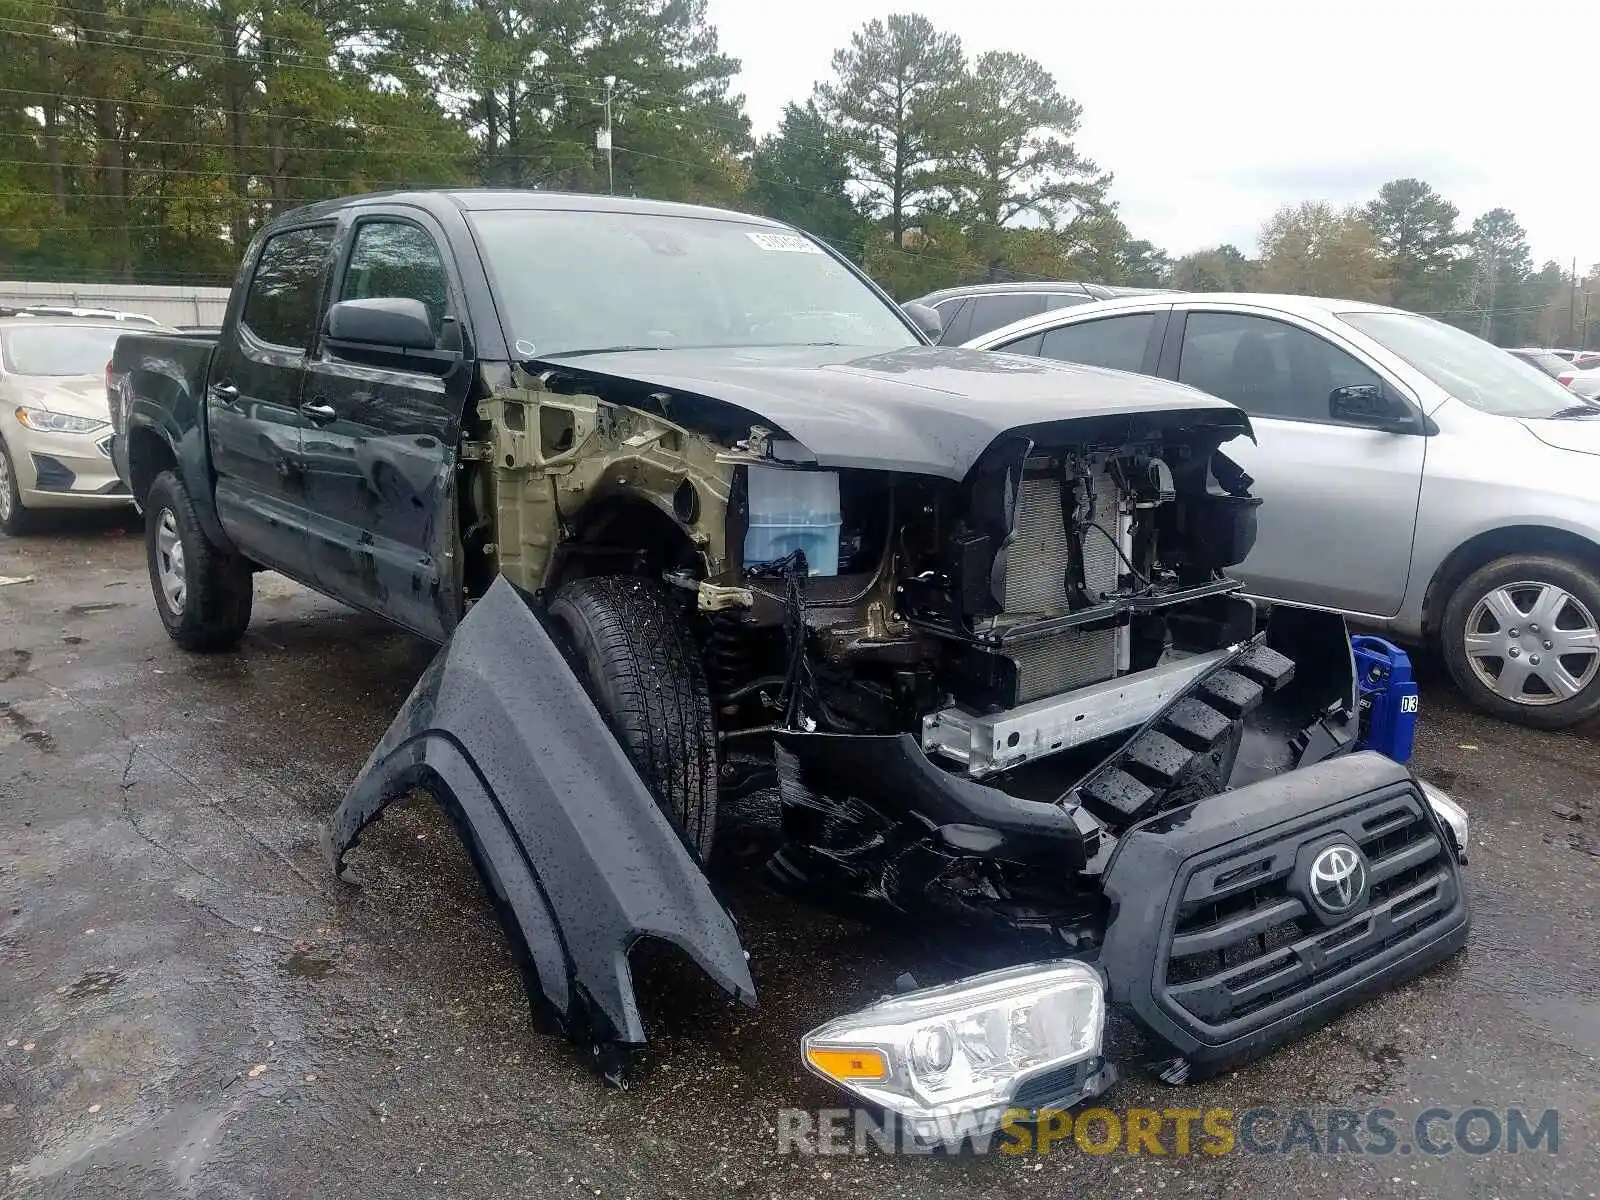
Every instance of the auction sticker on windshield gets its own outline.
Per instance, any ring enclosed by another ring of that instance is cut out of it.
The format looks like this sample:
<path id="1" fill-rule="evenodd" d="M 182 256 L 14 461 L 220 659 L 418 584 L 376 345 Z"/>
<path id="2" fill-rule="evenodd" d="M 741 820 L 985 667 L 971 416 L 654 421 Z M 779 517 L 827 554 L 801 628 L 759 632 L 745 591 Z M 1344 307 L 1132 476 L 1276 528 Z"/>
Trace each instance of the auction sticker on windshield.
<path id="1" fill-rule="evenodd" d="M 823 253 L 818 246 L 805 238 L 794 235 L 785 234 L 749 232 L 745 235 L 760 248 L 771 251 L 807 253 Z"/>

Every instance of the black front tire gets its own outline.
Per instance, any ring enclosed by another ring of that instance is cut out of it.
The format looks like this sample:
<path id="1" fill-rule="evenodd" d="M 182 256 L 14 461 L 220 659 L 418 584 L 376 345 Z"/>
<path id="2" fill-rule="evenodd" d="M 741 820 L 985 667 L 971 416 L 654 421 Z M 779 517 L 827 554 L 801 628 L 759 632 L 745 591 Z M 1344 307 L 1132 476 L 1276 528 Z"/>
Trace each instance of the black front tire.
<path id="1" fill-rule="evenodd" d="M 1600 616 L 1600 578 L 1592 568 L 1555 556 L 1514 554 L 1499 558 L 1479 568 L 1454 589 L 1447 602 L 1440 625 L 1441 651 L 1458 690 L 1476 707 L 1503 720 L 1549 731 L 1568 727 L 1600 714 L 1600 651 L 1562 661 L 1584 670 L 1577 676 L 1583 687 L 1569 699 L 1532 703 L 1509 698 L 1479 676 L 1467 647 L 1468 635 L 1499 632 L 1501 623 L 1493 616 L 1474 615 L 1481 601 L 1504 590 L 1529 608 L 1538 588 L 1559 589 L 1576 602 L 1565 607 L 1554 629 L 1535 631 L 1519 613 L 1517 652 L 1525 664 L 1538 654 L 1546 667 L 1553 652 L 1544 645 L 1558 640 L 1547 635 L 1586 620 L 1592 626 Z M 1506 659 L 1480 659 L 1480 669 L 1499 661 L 1503 670 Z M 1526 697 L 1534 689 L 1522 689 Z"/>
<path id="2" fill-rule="evenodd" d="M 550 605 L 550 615 L 568 634 L 581 672 L 618 738 L 659 803 L 701 862 L 710 856 L 714 837 L 718 786 L 717 758 L 712 705 L 701 662 L 662 586 L 648 580 L 622 576 L 594 576 L 564 584 Z"/>
<path id="3" fill-rule="evenodd" d="M 18 536 L 31 532 L 35 527 L 35 513 L 23 506 L 14 463 L 4 441 L 0 438 L 0 457 L 3 461 L 3 477 L 0 481 L 5 490 L 5 495 L 0 503 L 0 531 L 9 536 Z"/>
<path id="4" fill-rule="evenodd" d="M 202 529 L 191 497 L 179 478 L 170 470 L 155 477 L 144 502 L 147 561 L 156 608 L 170 637 L 186 650 L 205 653 L 230 649 L 238 643 L 250 621 L 254 593 L 250 562 L 211 543 Z M 170 519 L 181 545 L 184 594 L 180 605 L 170 601 L 162 584 L 163 554 L 160 543 L 164 522 Z"/>

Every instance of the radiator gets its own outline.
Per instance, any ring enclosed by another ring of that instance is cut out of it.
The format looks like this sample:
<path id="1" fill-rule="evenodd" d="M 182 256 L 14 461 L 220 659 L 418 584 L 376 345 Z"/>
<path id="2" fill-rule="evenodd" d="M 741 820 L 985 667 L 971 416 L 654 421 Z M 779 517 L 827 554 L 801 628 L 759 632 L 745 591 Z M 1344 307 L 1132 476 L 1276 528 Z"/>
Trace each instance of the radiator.
<path id="1" fill-rule="evenodd" d="M 1008 547 L 1002 606 L 1008 616 L 1060 612 L 1067 607 L 1066 576 L 1068 565 L 1067 545 L 1061 505 L 1061 481 L 1058 474 L 1025 478 L 1020 489 L 1014 533 Z M 1091 595 L 1115 590 L 1120 562 L 1114 541 L 1118 536 L 1118 492 L 1112 479 L 1102 470 L 1094 474 L 1095 522 L 1102 532 L 1086 531 L 1082 544 L 1085 584 Z"/>
<path id="2" fill-rule="evenodd" d="M 1005 655 L 1015 662 L 1017 674 L 1016 704 L 1024 704 L 1112 678 L 1117 674 L 1118 641 L 1121 631 L 1113 629 L 1090 633 L 1074 630 L 1020 644 L 1007 650 Z"/>
<path id="3" fill-rule="evenodd" d="M 1020 490 L 1014 534 L 1008 547 L 1003 603 L 1006 618 L 1052 614 L 1067 610 L 1068 552 L 1062 513 L 1060 474 L 1025 478 Z M 1118 649 L 1126 631 L 1113 629 L 1087 633 L 1076 629 L 1014 646 L 1004 653 L 1017 664 L 1016 704 L 1022 704 L 1112 678 L 1118 673 Z M 1094 529 L 1086 529 L 1082 544 L 1085 587 L 1091 596 L 1115 591 L 1121 566 L 1117 548 L 1120 535 L 1119 494 L 1114 482 L 1103 469 L 1094 473 Z"/>

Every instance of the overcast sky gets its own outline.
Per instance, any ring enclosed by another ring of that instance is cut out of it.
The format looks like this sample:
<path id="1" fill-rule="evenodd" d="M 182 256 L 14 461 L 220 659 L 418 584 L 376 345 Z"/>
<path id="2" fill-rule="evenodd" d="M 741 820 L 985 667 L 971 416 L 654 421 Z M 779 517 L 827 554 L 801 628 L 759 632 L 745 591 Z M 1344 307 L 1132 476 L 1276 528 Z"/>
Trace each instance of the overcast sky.
<path id="1" fill-rule="evenodd" d="M 725 51 L 742 60 L 741 88 L 758 135 L 773 129 L 787 100 L 806 97 L 816 81 L 830 77 L 830 57 L 867 18 L 914 10 L 961 38 L 969 54 L 1005 48 L 1034 55 L 1085 110 L 1078 146 L 1115 177 L 1112 194 L 1134 236 L 1148 238 L 1174 255 L 1229 241 L 1250 252 L 1262 221 L 1280 204 L 1318 198 L 1342 204 L 1367 200 L 1388 179 L 1409 175 L 1426 180 L 1461 209 L 1465 222 L 1494 206 L 1510 207 L 1528 232 L 1536 267 L 1545 260 L 1600 264 L 1600 5 L 1591 0 L 1456 0 L 1192 0 L 807 0 L 708 0 Z"/>

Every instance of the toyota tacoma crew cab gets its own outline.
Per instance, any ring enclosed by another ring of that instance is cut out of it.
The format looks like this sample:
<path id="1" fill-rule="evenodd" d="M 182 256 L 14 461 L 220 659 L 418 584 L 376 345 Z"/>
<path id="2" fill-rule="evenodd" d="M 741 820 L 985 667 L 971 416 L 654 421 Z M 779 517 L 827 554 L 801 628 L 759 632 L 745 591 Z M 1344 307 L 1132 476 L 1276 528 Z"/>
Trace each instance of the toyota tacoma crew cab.
<path id="1" fill-rule="evenodd" d="M 334 870 L 367 824 L 414 788 L 432 793 L 454 819 L 517 950 L 531 998 L 609 1078 L 622 1077 L 647 1037 L 628 962 L 640 943 L 668 942 L 740 1002 L 756 996 L 737 922 L 706 880 L 722 811 L 761 802 L 781 815 L 765 867 L 775 885 L 902 919 L 956 966 L 817 1025 L 799 1047 L 806 1066 L 933 1142 L 1099 1094 L 1113 1077 L 1108 1012 L 1131 1016 L 1155 1072 L 1175 1083 L 1249 1058 L 1456 953 L 1468 936 L 1465 814 L 1406 767 L 1358 746 L 1358 690 L 1343 618 L 1290 605 L 1258 610 L 1227 572 L 1251 550 L 1260 502 L 1225 447 L 1252 432 L 1240 408 L 1183 385 L 1116 371 L 932 345 L 936 315 L 897 304 L 825 243 L 768 219 L 696 207 L 544 192 L 466 191 L 373 195 L 317 204 L 277 217 L 249 245 L 219 337 L 125 334 L 109 370 L 116 466 L 144 511 L 154 604 L 173 639 L 196 652 L 226 651 L 246 632 L 254 573 L 268 568 L 441 644 L 436 657 L 326 825 Z"/>

